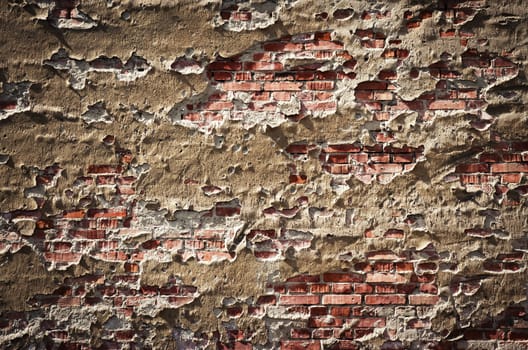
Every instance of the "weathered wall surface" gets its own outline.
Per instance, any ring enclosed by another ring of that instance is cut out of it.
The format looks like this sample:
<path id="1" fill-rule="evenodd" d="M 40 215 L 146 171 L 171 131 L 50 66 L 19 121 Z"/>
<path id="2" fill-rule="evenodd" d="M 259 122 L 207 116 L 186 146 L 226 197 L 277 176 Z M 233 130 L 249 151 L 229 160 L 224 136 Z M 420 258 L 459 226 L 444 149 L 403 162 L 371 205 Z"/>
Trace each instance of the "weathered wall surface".
<path id="1" fill-rule="evenodd" d="M 0 9 L 0 347 L 8 349 L 478 349 L 528 349 L 528 82 L 528 11 L 525 1 L 454 0 L 400 1 L 222 0 L 3 0 Z"/>

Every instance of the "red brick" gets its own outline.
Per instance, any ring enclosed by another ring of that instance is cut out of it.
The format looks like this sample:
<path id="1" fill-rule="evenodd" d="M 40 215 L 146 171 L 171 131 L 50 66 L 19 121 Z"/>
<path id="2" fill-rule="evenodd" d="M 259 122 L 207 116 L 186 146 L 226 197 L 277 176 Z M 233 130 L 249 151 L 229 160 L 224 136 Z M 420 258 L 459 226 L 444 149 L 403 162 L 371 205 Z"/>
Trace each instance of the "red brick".
<path id="1" fill-rule="evenodd" d="M 111 252 L 103 252 L 95 254 L 95 258 L 104 260 L 113 261 L 125 261 L 128 259 L 127 254 L 121 251 L 115 251 Z"/>
<path id="2" fill-rule="evenodd" d="M 506 162 L 510 163 L 511 162 L 521 162 L 523 161 L 522 157 L 523 158 L 521 154 L 513 153 L 502 154 L 503 161 Z"/>
<path id="3" fill-rule="evenodd" d="M 394 264 L 390 262 L 376 262 L 372 264 L 372 270 L 376 272 L 389 272 L 393 270 L 394 268 Z"/>
<path id="4" fill-rule="evenodd" d="M 526 163 L 499 163 L 491 164 L 491 172 L 494 173 L 506 173 L 510 172 L 514 173 L 519 172 L 528 172 L 528 162 Z"/>
<path id="5" fill-rule="evenodd" d="M 353 284 L 351 283 L 333 283 L 332 286 L 332 292 L 335 294 L 347 294 L 352 292 L 353 290 Z"/>
<path id="6" fill-rule="evenodd" d="M 365 39 L 367 40 L 362 40 L 361 43 L 362 47 L 369 48 L 383 48 L 385 45 L 385 40 L 383 39 Z"/>
<path id="7" fill-rule="evenodd" d="M 338 153 L 342 152 L 353 153 L 360 152 L 361 150 L 361 146 L 357 144 L 334 144 L 332 145 L 328 145 L 327 147 L 323 148 L 323 152 L 330 153 L 334 153 L 334 152 Z"/>
<path id="8" fill-rule="evenodd" d="M 294 284 L 289 284 L 287 285 L 287 289 L 290 294 L 300 293 L 305 294 L 309 291 L 309 288 L 307 284 L 303 283 L 296 283 Z"/>
<path id="9" fill-rule="evenodd" d="M 349 158 L 351 163 L 367 163 L 368 159 L 368 154 L 364 153 L 358 153 L 354 154 L 349 154 Z"/>
<path id="10" fill-rule="evenodd" d="M 124 268 L 126 272 L 131 273 L 138 273 L 140 269 L 140 267 L 138 264 L 130 263 L 128 263 L 128 262 L 124 264 Z"/>
<path id="11" fill-rule="evenodd" d="M 217 61 L 208 65 L 207 69 L 210 70 L 227 70 L 231 71 L 235 70 L 239 70 L 242 68 L 242 64 L 240 62 L 228 61 Z"/>
<path id="12" fill-rule="evenodd" d="M 379 272 L 380 273 L 367 273 L 366 278 L 366 282 L 369 283 L 405 283 L 408 281 L 406 277 L 402 275 L 398 274 L 383 273 Z"/>
<path id="13" fill-rule="evenodd" d="M 339 50 L 344 48 L 342 43 L 341 43 L 334 41 L 317 41 L 309 43 L 305 43 L 305 50 Z"/>
<path id="14" fill-rule="evenodd" d="M 461 183 L 464 184 L 480 184 L 481 182 L 481 176 L 477 175 L 461 175 L 460 178 Z"/>
<path id="15" fill-rule="evenodd" d="M 422 283 L 431 283 L 435 281 L 436 279 L 436 275 L 434 274 L 430 274 L 424 273 L 426 274 L 419 275 L 413 274 L 411 277 L 411 282 Z"/>
<path id="16" fill-rule="evenodd" d="M 276 296 L 274 295 L 262 295 L 264 296 L 260 296 L 257 300 L 257 304 L 262 305 L 272 305 L 276 304 Z"/>
<path id="17" fill-rule="evenodd" d="M 80 219 L 84 218 L 86 212 L 83 210 L 71 210 L 69 211 L 64 211 L 63 214 L 63 218 L 68 219 Z"/>
<path id="18" fill-rule="evenodd" d="M 355 96 L 358 101 L 370 101 L 374 99 L 374 92 L 370 90 L 356 90 L 355 92 Z"/>
<path id="19" fill-rule="evenodd" d="M 244 11 L 241 11 L 237 12 L 232 12 L 231 15 L 230 19 L 234 21 L 250 21 L 252 17 L 252 13 L 250 12 Z"/>
<path id="20" fill-rule="evenodd" d="M 486 163 L 495 162 L 499 162 L 501 161 L 501 157 L 499 154 L 493 153 L 482 153 L 479 158 L 479 161 L 482 162 L 488 162 Z"/>
<path id="21" fill-rule="evenodd" d="M 298 275 L 287 279 L 286 282 L 320 282 L 320 278 L 319 275 L 315 275 L 301 274 L 303 275 Z"/>
<path id="22" fill-rule="evenodd" d="M 356 90 L 385 90 L 389 87 L 387 82 L 379 81 L 365 81 L 367 82 L 362 82 L 357 85 Z"/>
<path id="23" fill-rule="evenodd" d="M 191 303 L 194 299 L 194 297 L 180 296 L 169 296 L 168 298 L 168 302 L 174 307 L 178 307 Z"/>
<path id="24" fill-rule="evenodd" d="M 99 185 L 114 185 L 115 183 L 116 178 L 115 175 L 101 175 L 96 177 L 96 184 Z"/>
<path id="25" fill-rule="evenodd" d="M 112 165 L 92 165 L 88 167 L 88 173 L 91 174 L 118 174 L 122 172 L 123 168 L 119 165 L 116 166 Z"/>
<path id="26" fill-rule="evenodd" d="M 241 209 L 239 206 L 226 206 L 219 204 L 218 203 L 215 209 L 215 215 L 218 216 L 233 216 L 240 215 Z"/>
<path id="27" fill-rule="evenodd" d="M 320 283 L 316 283 L 318 284 L 314 284 L 310 285 L 310 291 L 312 294 L 319 293 L 329 293 L 331 289 L 330 285 L 328 284 Z"/>
<path id="28" fill-rule="evenodd" d="M 514 252 L 512 253 L 506 253 L 498 254 L 496 258 L 497 260 L 510 261 L 519 261 L 523 259 L 524 255 L 524 253 L 522 252 Z"/>
<path id="29" fill-rule="evenodd" d="M 357 293 L 364 294 L 368 293 L 372 293 L 374 289 L 374 287 L 369 284 L 365 283 L 357 283 L 355 284 L 354 285 L 354 292 Z"/>
<path id="30" fill-rule="evenodd" d="M 306 109 L 310 111 L 335 111 L 337 108 L 337 103 L 333 101 L 329 101 L 331 102 L 304 102 L 303 104 Z"/>
<path id="31" fill-rule="evenodd" d="M 511 145 L 511 149 L 514 151 L 519 152 L 523 152 L 528 151 L 528 141 L 518 141 L 516 142 L 512 142 Z M 526 157 L 526 154 L 525 155 Z"/>
<path id="32" fill-rule="evenodd" d="M 397 79 L 397 72 L 393 70 L 383 70 L 378 74 L 378 78 L 381 80 L 393 80 Z"/>
<path id="33" fill-rule="evenodd" d="M 282 295 L 280 298 L 279 303 L 283 305 L 311 305 L 318 304 L 320 301 L 320 296 L 316 295 L 297 295 L 293 296 Z"/>
<path id="34" fill-rule="evenodd" d="M 516 67 L 516 65 L 511 61 L 502 57 L 497 57 L 492 61 L 494 67 Z"/>
<path id="35" fill-rule="evenodd" d="M 310 307 L 310 313 L 309 311 L 310 316 L 322 316 L 326 315 L 328 311 L 328 307 L 324 306 L 313 306 L 315 307 Z"/>
<path id="36" fill-rule="evenodd" d="M 321 40 L 330 41 L 331 39 L 331 32 L 327 31 L 323 31 L 321 32 L 316 32 L 314 35 L 314 40 Z"/>
<path id="37" fill-rule="evenodd" d="M 394 229 L 390 229 L 384 233 L 384 237 L 387 238 L 403 239 L 404 237 L 404 231 L 402 230 Z"/>
<path id="38" fill-rule="evenodd" d="M 386 153 L 371 153 L 370 155 L 370 159 L 372 162 L 379 163 L 386 163 L 390 162 L 390 154 Z"/>
<path id="39" fill-rule="evenodd" d="M 103 230 L 91 230 L 73 229 L 75 230 L 70 230 L 69 233 L 72 237 L 76 238 L 91 239 L 104 239 L 106 236 L 106 232 Z"/>
<path id="40" fill-rule="evenodd" d="M 334 89 L 334 82 L 332 81 L 310 81 L 306 83 L 306 89 L 311 90 L 330 90 Z"/>
<path id="41" fill-rule="evenodd" d="M 381 57 L 386 58 L 391 58 L 404 59 L 408 57 L 409 55 L 409 51 L 404 49 L 387 49 L 382 53 Z"/>
<path id="42" fill-rule="evenodd" d="M 509 340 L 518 341 L 528 341 L 528 329 L 514 329 L 509 332 L 507 337 Z"/>
<path id="43" fill-rule="evenodd" d="M 364 278 L 361 274 L 355 273 L 324 273 L 323 276 L 323 281 L 328 282 L 363 282 Z"/>
<path id="44" fill-rule="evenodd" d="M 392 157 L 392 162 L 397 163 L 411 163 L 415 161 L 414 156 L 415 158 L 415 154 L 411 153 L 406 153 L 408 154 L 402 153 L 404 154 L 393 154 Z"/>
<path id="45" fill-rule="evenodd" d="M 386 305 L 393 304 L 395 305 L 406 304 L 406 296 L 404 295 L 366 295 L 365 298 L 365 303 L 369 305 Z"/>
<path id="46" fill-rule="evenodd" d="M 396 105 L 391 105 L 390 108 L 391 111 L 406 111 L 410 110 L 415 111 L 420 111 L 424 110 L 424 105 L 422 100 L 416 100 L 414 101 L 397 101 Z"/>
<path id="47" fill-rule="evenodd" d="M 489 172 L 490 168 L 488 164 L 484 163 L 472 163 L 468 164 L 462 164 L 457 166 L 455 170 L 456 173 L 485 173 Z"/>
<path id="48" fill-rule="evenodd" d="M 123 218 L 127 216 L 127 211 L 125 208 L 121 209 L 115 208 L 111 208 L 109 209 L 89 209 L 87 213 L 87 217 L 94 218 Z"/>
<path id="49" fill-rule="evenodd" d="M 233 76 L 231 72 L 216 71 L 217 72 L 213 72 L 213 79 L 219 81 L 223 81 L 232 80 L 233 78 Z"/>
<path id="50" fill-rule="evenodd" d="M 438 292 L 438 288 L 436 285 L 432 284 L 421 284 L 419 290 L 420 288 L 420 292 L 430 294 L 437 294 Z"/>
<path id="51" fill-rule="evenodd" d="M 205 104 L 205 108 L 209 110 L 228 110 L 234 107 L 232 102 L 224 101 L 212 101 Z"/>
<path id="52" fill-rule="evenodd" d="M 244 65 L 244 69 L 246 70 L 261 71 L 276 71 L 283 70 L 284 68 L 281 62 L 268 62 L 258 61 L 256 62 L 245 62 Z"/>
<path id="53" fill-rule="evenodd" d="M 77 253 L 55 253 L 45 252 L 44 255 L 45 260 L 55 262 L 75 262 L 79 261 L 82 255 L 83 254 Z"/>
<path id="54" fill-rule="evenodd" d="M 331 307 L 330 311 L 330 315 L 334 316 L 335 317 L 348 317 L 350 316 L 352 311 L 351 307 L 347 306 L 337 306 L 335 307 Z"/>
<path id="55" fill-rule="evenodd" d="M 250 72 L 236 72 L 235 75 L 235 80 L 240 81 L 248 80 L 252 80 L 252 73 Z M 228 79 L 226 80 L 230 80 L 232 79 Z"/>
<path id="56" fill-rule="evenodd" d="M 264 90 L 269 91 L 300 91 L 302 83 L 292 82 L 267 82 L 265 83 L 264 84 Z"/>
<path id="57" fill-rule="evenodd" d="M 260 91 L 261 89 L 261 84 L 256 82 L 229 82 L 227 83 L 222 83 L 222 87 L 224 90 L 233 91 Z"/>
<path id="58" fill-rule="evenodd" d="M 58 299 L 57 304 L 60 307 L 65 307 L 80 306 L 81 304 L 81 298 L 79 297 L 62 297 Z"/>
<path id="59" fill-rule="evenodd" d="M 314 95 L 315 100 L 322 101 L 330 100 L 333 98 L 334 94 L 332 92 L 322 91 L 318 91 L 320 92 L 315 92 Z"/>
<path id="60" fill-rule="evenodd" d="M 335 305 L 352 304 L 360 304 L 361 302 L 361 295 L 354 295 L 334 294 L 327 294 L 322 296 L 322 304 L 331 304 Z"/>
<path id="61" fill-rule="evenodd" d="M 441 100 L 438 100 L 430 102 L 428 108 L 432 110 L 462 110 L 464 109 L 466 105 L 465 101 L 461 101 Z"/>
<path id="62" fill-rule="evenodd" d="M 299 184 L 303 184 L 307 182 L 307 176 L 305 175 L 289 175 L 289 183 L 292 184 L 292 183 Z"/>

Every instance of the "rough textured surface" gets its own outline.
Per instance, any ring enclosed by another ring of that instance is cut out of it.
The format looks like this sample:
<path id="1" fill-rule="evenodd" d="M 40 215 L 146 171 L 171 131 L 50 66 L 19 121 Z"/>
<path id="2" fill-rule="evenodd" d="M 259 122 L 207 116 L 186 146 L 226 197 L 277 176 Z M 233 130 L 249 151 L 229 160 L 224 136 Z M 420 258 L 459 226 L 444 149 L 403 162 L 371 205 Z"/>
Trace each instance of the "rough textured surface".
<path id="1" fill-rule="evenodd" d="M 528 349 L 528 81 L 528 13 L 524 1 L 450 0 L 409 1 L 208 0 L 6 0 L 0 4 L 0 128 L 0 347 L 8 349 L 312 349 Z"/>

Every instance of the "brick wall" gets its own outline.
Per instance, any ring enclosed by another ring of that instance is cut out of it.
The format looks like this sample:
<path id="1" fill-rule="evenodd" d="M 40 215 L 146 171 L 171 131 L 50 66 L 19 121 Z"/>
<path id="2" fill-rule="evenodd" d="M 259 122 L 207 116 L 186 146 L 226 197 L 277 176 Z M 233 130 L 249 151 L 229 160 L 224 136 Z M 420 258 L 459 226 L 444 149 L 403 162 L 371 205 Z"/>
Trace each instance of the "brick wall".
<path id="1" fill-rule="evenodd" d="M 526 131 L 526 9 L 516 3 L 463 0 L 337 3 L 291 0 L 265 1 L 172 2 L 158 1 L 10 1 L 0 6 L 6 48 L 0 55 L 0 285 L 0 347 L 18 349 L 159 349 L 280 350 L 423 349 L 528 349 L 527 269 L 528 265 L 528 135 Z M 25 273 L 24 259 L 32 259 L 36 273 Z"/>

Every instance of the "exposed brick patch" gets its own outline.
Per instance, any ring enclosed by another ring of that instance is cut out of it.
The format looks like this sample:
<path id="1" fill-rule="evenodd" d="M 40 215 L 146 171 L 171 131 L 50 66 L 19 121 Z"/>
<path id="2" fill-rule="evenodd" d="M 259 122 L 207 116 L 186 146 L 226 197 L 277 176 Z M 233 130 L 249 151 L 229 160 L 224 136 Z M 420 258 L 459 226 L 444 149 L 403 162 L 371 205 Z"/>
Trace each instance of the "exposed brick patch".
<path id="1" fill-rule="evenodd" d="M 382 183 L 389 183 L 394 177 L 413 170 L 417 163 L 424 160 L 423 152 L 424 150 L 423 146 L 417 147 L 408 147 L 410 146 L 396 147 L 382 143 L 378 143 L 371 146 L 364 145 L 357 143 L 348 143 L 330 144 L 321 146 L 306 144 L 291 144 L 285 150 L 294 160 L 305 160 L 309 153 L 315 150 L 319 151 L 319 157 L 323 170 L 335 176 L 342 177 L 347 177 L 352 175 L 361 181 L 368 184 L 376 179 Z M 297 174 L 292 173 L 292 176 Z"/>
<path id="2" fill-rule="evenodd" d="M 293 230 L 282 229 L 278 230 L 271 229 L 265 230 L 256 230 L 254 229 L 249 232 L 246 237 L 248 247 L 253 253 L 257 259 L 266 260 L 271 260 L 284 259 L 287 251 L 290 248 L 296 251 L 310 248 L 313 237 L 312 233 Z"/>
<path id="3" fill-rule="evenodd" d="M 69 83 L 72 88 L 77 90 L 81 90 L 85 88 L 87 76 L 89 72 L 109 72 L 114 73 L 117 79 L 123 81 L 133 81 L 146 75 L 152 68 L 148 62 L 143 58 L 133 53 L 129 59 L 124 63 L 119 57 L 111 57 L 101 56 L 91 61 L 79 60 L 70 57 L 65 49 L 61 48 L 57 53 L 53 54 L 49 60 L 45 60 L 44 64 L 52 67 L 57 70 L 63 70 L 68 72 L 70 76 Z"/>
<path id="4" fill-rule="evenodd" d="M 227 58 L 220 58 L 208 65 L 206 71 L 207 76 L 210 81 L 210 92 L 203 96 L 195 96 L 196 100 L 204 101 L 195 103 L 189 102 L 173 108 L 169 115 L 175 122 L 208 132 L 226 120 L 241 121 L 244 127 L 251 127 L 258 124 L 276 126 L 288 119 L 298 120 L 308 116 L 323 116 L 335 113 L 337 106 L 337 99 L 334 92 L 339 81 L 346 79 L 353 79 L 356 75 L 351 71 L 357 63 L 347 52 L 341 42 L 333 41 L 330 32 L 317 32 L 288 36 L 277 40 L 262 43 L 239 55 Z M 328 63 L 338 68 L 330 70 L 324 68 Z"/>
<path id="5" fill-rule="evenodd" d="M 453 173 L 448 176 L 445 180 L 459 180 L 461 185 L 465 187 L 468 191 L 478 191 L 480 190 L 493 195 L 499 203 L 507 205 L 519 205 L 522 198 L 528 194 L 528 188 L 526 184 L 526 174 L 528 171 L 528 143 L 525 141 L 500 141 L 486 145 L 471 162 L 459 164 Z M 485 232 L 480 233 L 472 232 L 476 235 L 488 236 Z"/>
<path id="6" fill-rule="evenodd" d="M 317 32 L 290 36 L 258 45 L 241 54 L 228 58 L 220 58 L 210 64 L 206 71 L 210 84 L 208 92 L 172 109 L 168 116 L 175 122 L 207 132 L 220 125 L 226 120 L 241 121 L 245 127 L 260 125 L 276 126 L 288 119 L 298 120 L 308 116 L 323 116 L 335 113 L 338 107 L 339 97 L 335 90 L 338 82 L 343 79 L 352 79 L 356 76 L 352 71 L 358 62 L 345 51 L 342 43 L 331 40 L 330 32 Z M 449 53 L 442 54 L 441 60 L 424 67 L 414 67 L 411 71 L 411 78 L 416 79 L 422 74 L 428 74 L 438 81 L 435 90 L 424 92 L 414 100 L 404 100 L 398 94 L 398 87 L 395 83 L 398 77 L 396 70 L 384 69 L 379 72 L 378 79 L 360 82 L 355 89 L 356 102 L 372 114 L 374 120 L 382 122 L 393 119 L 403 113 L 416 112 L 422 122 L 440 116 L 463 112 L 473 116 L 472 127 L 481 130 L 486 129 L 494 119 L 483 111 L 487 105 L 484 94 L 489 87 L 514 77 L 518 74 L 518 67 L 506 57 L 490 52 L 483 52 L 471 47 L 462 54 L 461 66 Z M 399 62 L 408 58 L 410 50 L 400 47 L 401 40 L 395 39 L 388 40 L 385 33 L 371 29 L 357 29 L 354 33 L 360 40 L 362 47 L 369 51 L 383 49 L 379 56 L 389 61 Z M 392 134 L 381 127 L 376 137 L 378 141 L 393 140 Z M 466 40 L 474 35 L 458 29 L 448 29 Z M 427 10 L 416 14 L 421 20 L 431 18 L 434 11 Z M 471 80 L 466 76 L 462 80 L 461 71 L 464 67 L 474 72 Z M 410 24 L 416 23 L 414 15 L 408 14 Z M 295 63 L 303 60 L 310 60 L 309 64 Z M 333 70 L 325 69 L 331 63 Z M 486 86 L 476 82 L 483 80 Z"/>
<path id="7" fill-rule="evenodd" d="M 428 120 L 445 114 L 463 112 L 472 114 L 476 118 L 471 124 L 478 129 L 485 129 L 490 123 L 489 117 L 481 112 L 488 105 L 484 98 L 484 92 L 482 88 L 461 80 L 461 74 L 456 68 L 450 55 L 446 55 L 443 59 L 428 66 L 411 71 L 411 78 L 418 77 L 421 71 L 426 73 L 438 80 L 435 90 L 422 93 L 417 99 L 407 101 L 400 98 L 397 94 L 397 89 L 392 80 L 396 78 L 393 74 L 380 73 L 379 79 L 375 80 L 360 82 L 355 89 L 355 95 L 357 102 L 372 113 L 374 120 L 383 121 L 390 120 L 405 112 L 415 111 L 422 120 Z M 490 86 L 515 77 L 518 73 L 518 67 L 506 58 L 501 57 L 496 54 L 469 49 L 462 56 L 462 66 L 473 70 L 475 81 L 480 77 Z M 407 53 L 399 51 L 387 52 L 383 54 L 388 58 L 405 58 Z"/>
<path id="8" fill-rule="evenodd" d="M 444 0 L 438 0 L 438 10 L 440 10 L 443 18 L 449 23 L 459 26 L 472 20 L 479 10 L 483 10 L 487 3 L 483 0 L 466 0 L 462 1 Z"/>
<path id="9" fill-rule="evenodd" d="M 62 170 L 58 165 L 48 167 L 43 170 L 36 170 L 36 186 L 26 190 L 26 196 L 35 199 L 38 205 L 38 209 L 30 211 L 19 210 L 0 214 L 2 219 L 0 251 L 13 253 L 28 244 L 41 256 L 49 269 L 64 269 L 79 262 L 84 257 L 119 263 L 139 269 L 142 262 L 151 259 L 159 261 L 171 261 L 175 255 L 185 261 L 192 258 L 204 263 L 209 263 L 226 260 L 233 260 L 236 256 L 235 249 L 239 242 L 237 236 L 243 225 L 240 216 L 241 207 L 237 200 L 216 203 L 211 209 L 202 211 L 178 211 L 173 214 L 174 219 L 170 221 L 165 218 L 165 212 L 152 210 L 145 204 L 136 201 L 136 189 L 137 177 L 130 165 L 133 156 L 129 151 L 117 149 L 117 154 L 120 162 L 113 164 L 92 165 L 86 170 L 86 174 L 76 179 L 71 190 L 79 194 L 81 198 L 78 207 L 65 211 L 61 214 L 50 216 L 44 210 L 47 199 L 46 190 L 55 186 Z M 94 194 L 105 193 L 107 197 L 104 205 L 96 202 Z M 22 224 L 30 225 L 29 231 L 20 236 Z M 133 237 L 143 239 L 139 242 L 129 239 Z"/>
<path id="10" fill-rule="evenodd" d="M 420 27 L 423 20 L 432 18 L 433 16 L 433 11 L 431 10 L 422 10 L 417 12 L 409 11 L 405 11 L 403 15 L 406 22 L 406 27 L 410 30 Z"/>
<path id="11" fill-rule="evenodd" d="M 143 315 L 154 316 L 162 310 L 178 308 L 193 301 L 199 295 L 196 287 L 182 284 L 174 280 L 162 286 L 143 285 L 140 280 L 138 271 L 128 271 L 123 275 L 106 276 L 99 274 L 94 274 L 65 279 L 53 293 L 36 295 L 27 302 L 37 311 L 21 312 L 7 312 L 0 314 L 0 333 L 8 340 L 14 340 L 24 335 L 28 336 L 38 342 L 45 341 L 60 348 L 77 349 L 86 349 L 93 348 L 94 341 L 102 342 L 104 348 L 118 349 L 141 348 L 148 346 L 152 330 L 135 323 L 135 318 Z M 96 316 L 105 315 L 101 330 L 100 334 L 94 335 L 91 328 Z"/>
<path id="12" fill-rule="evenodd" d="M 257 310 L 236 304 L 229 306 L 225 312 L 231 313 L 233 317 L 241 317 L 239 313 L 261 317 L 265 315 L 283 323 L 288 329 L 288 338 L 280 341 L 280 349 L 299 349 L 312 348 L 316 349 L 345 348 L 360 348 L 361 342 L 372 337 L 387 338 L 389 333 L 394 337 L 409 331 L 414 335 L 425 329 L 431 329 L 430 317 L 434 306 L 441 302 L 439 298 L 436 277 L 440 257 L 432 245 L 420 251 L 410 250 L 399 253 L 387 250 L 366 252 L 365 260 L 352 262 L 349 270 L 330 271 L 320 274 L 304 274 L 295 276 L 281 282 L 275 282 L 268 285 L 269 293 L 258 298 L 256 302 Z M 291 323 L 290 319 L 299 321 Z"/>
<path id="13" fill-rule="evenodd" d="M 78 0 L 56 0 L 48 1 L 30 0 L 29 3 L 33 3 L 42 8 L 48 8 L 48 14 L 46 20 L 52 25 L 60 29 L 87 30 L 98 26 L 98 22 L 94 20 L 88 15 L 79 9 L 80 1 Z"/>
<path id="14" fill-rule="evenodd" d="M 472 326 L 458 330 L 450 336 L 455 339 L 460 338 L 460 340 L 446 341 L 441 344 L 448 349 L 455 349 L 457 344 L 461 346 L 480 348 L 493 348 L 498 344 L 500 348 L 522 348 L 528 345 L 528 305 L 526 301 L 519 303 L 510 305 L 502 312 L 481 323 L 472 322 Z M 446 347 L 451 344 L 454 347 Z"/>
<path id="15" fill-rule="evenodd" d="M 214 20 L 215 26 L 225 30 L 238 32 L 243 31 L 262 29 L 271 26 L 278 20 L 280 11 L 284 8 L 290 7 L 296 0 L 263 1 L 259 2 L 247 1 L 223 0 L 220 9 L 220 13 Z"/>
<path id="16" fill-rule="evenodd" d="M 502 253 L 496 256 L 495 258 L 487 259 L 483 262 L 483 267 L 484 271 L 491 273 L 499 273 L 497 274 L 524 272 L 526 268 L 526 259 L 523 252 L 513 252 L 511 253 Z"/>

